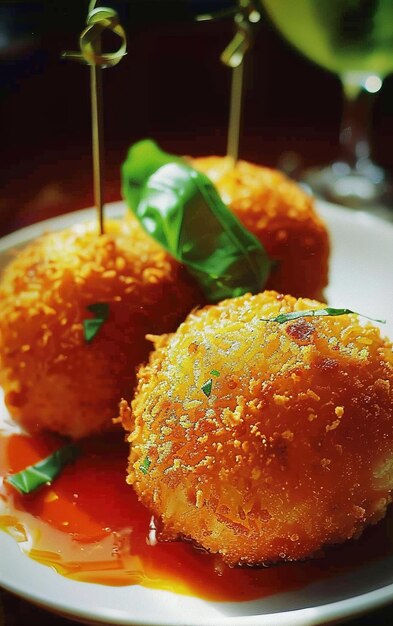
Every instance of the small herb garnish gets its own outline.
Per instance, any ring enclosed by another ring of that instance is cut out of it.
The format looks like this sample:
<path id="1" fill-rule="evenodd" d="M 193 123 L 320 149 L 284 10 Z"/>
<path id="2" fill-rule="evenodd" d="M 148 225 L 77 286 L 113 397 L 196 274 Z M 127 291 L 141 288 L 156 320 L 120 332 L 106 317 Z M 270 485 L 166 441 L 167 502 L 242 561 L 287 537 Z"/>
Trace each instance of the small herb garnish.
<path id="1" fill-rule="evenodd" d="M 63 468 L 68 464 L 72 463 L 80 455 L 80 449 L 74 444 L 67 444 L 56 451 L 41 461 L 5 478 L 5 482 L 10 484 L 20 493 L 25 495 L 30 493 L 40 487 L 52 482 L 60 473 Z"/>
<path id="2" fill-rule="evenodd" d="M 95 318 L 83 319 L 83 325 L 84 337 L 86 342 L 90 343 L 94 338 L 97 334 L 104 323 L 108 319 L 109 313 L 109 303 L 92 303 L 85 308 L 95 315 Z"/>
<path id="3" fill-rule="evenodd" d="M 202 385 L 201 389 L 206 396 L 206 397 L 210 397 L 212 389 L 213 381 L 212 379 L 209 379 L 207 382 Z"/>
<path id="4" fill-rule="evenodd" d="M 151 460 L 146 456 L 139 468 L 142 472 L 142 473 L 146 475 L 148 472 L 149 468 L 151 464 Z"/>
<path id="5" fill-rule="evenodd" d="M 274 318 L 261 318 L 261 321 L 269 321 L 276 322 L 280 324 L 296 319 L 304 317 L 334 316 L 338 316 L 348 314 L 354 314 L 365 318 L 371 321 L 382 323 L 386 323 L 386 320 L 374 319 L 357 312 L 344 308 L 343 309 L 327 307 L 327 308 L 318 309 L 312 310 L 296 311 L 287 313 L 280 314 Z"/>
<path id="6" fill-rule="evenodd" d="M 214 369 L 210 371 L 210 374 L 213 376 L 218 377 L 220 376 L 220 372 Z"/>

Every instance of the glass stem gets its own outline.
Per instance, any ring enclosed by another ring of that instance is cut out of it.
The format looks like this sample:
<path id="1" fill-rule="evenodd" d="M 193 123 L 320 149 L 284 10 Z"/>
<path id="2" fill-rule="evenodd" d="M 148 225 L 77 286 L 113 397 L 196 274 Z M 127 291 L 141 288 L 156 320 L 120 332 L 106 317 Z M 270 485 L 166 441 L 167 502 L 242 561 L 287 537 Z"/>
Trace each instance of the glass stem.
<path id="1" fill-rule="evenodd" d="M 354 169 L 359 161 L 369 159 L 370 155 L 370 140 L 369 136 L 370 132 L 371 112 L 375 94 L 369 92 L 364 89 L 361 84 L 355 87 L 346 75 L 342 76 L 343 92 L 343 110 L 340 134 L 341 158 Z"/>

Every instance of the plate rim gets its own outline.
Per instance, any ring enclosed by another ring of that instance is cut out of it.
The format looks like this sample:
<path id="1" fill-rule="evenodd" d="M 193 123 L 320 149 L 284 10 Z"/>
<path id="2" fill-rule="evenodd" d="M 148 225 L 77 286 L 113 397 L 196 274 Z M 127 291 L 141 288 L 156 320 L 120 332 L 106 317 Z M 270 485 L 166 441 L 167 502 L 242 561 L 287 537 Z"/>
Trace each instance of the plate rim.
<path id="1" fill-rule="evenodd" d="M 86 208 L 61 214 L 54 217 L 32 223 L 8 234 L 0 237 L 0 253 L 4 252 L 16 245 L 26 243 L 48 231 L 53 231 L 63 227 L 66 222 L 69 226 L 74 222 L 84 222 L 93 218 L 96 214 L 96 209 L 93 207 Z M 328 213 L 333 213 L 339 220 L 340 217 L 353 218 L 357 223 L 371 224 L 377 227 L 382 227 L 393 232 L 393 209 L 392 212 L 392 221 L 366 210 L 352 209 L 342 206 L 320 199 L 315 199 L 315 206 L 317 214 L 325 220 Z M 127 211 L 127 207 L 125 201 L 119 200 L 105 204 L 105 218 L 117 218 Z"/>

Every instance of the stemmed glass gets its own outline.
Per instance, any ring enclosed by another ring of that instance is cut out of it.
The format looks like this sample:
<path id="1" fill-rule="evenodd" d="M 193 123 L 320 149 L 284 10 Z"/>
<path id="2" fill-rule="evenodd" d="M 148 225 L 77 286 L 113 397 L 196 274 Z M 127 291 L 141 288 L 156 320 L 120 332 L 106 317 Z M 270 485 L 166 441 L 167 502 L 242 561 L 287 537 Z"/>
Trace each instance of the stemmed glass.
<path id="1" fill-rule="evenodd" d="M 393 71 L 393 0 L 262 0 L 268 16 L 286 39 L 307 57 L 323 67 L 339 75 L 343 88 L 344 107 L 340 135 L 341 154 L 339 160 L 327 166 L 306 171 L 302 177 L 318 195 L 354 207 L 368 206 L 384 203 L 391 190 L 387 175 L 382 168 L 373 163 L 370 157 L 369 124 L 373 95 L 379 91 L 386 75 Z"/>

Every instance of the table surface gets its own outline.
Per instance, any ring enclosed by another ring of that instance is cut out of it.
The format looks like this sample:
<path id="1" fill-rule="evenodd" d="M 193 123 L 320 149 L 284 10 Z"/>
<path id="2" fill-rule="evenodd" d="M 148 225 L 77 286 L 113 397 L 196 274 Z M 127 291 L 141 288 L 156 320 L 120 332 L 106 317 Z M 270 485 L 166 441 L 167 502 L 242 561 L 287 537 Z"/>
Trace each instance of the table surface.
<path id="1" fill-rule="evenodd" d="M 0 7 L 0 113 L 2 121 L 0 151 L 0 236 L 37 221 L 93 205 L 88 70 L 84 66 L 60 60 L 61 51 L 76 49 L 78 35 L 84 24 L 84 3 L 68 3 L 64 0 L 42 2 L 1 2 Z M 106 70 L 104 76 L 105 147 L 105 198 L 107 202 L 120 199 L 120 166 L 130 144 L 143 137 L 154 137 L 167 150 L 176 154 L 225 154 L 230 80 L 230 71 L 219 62 L 219 55 L 232 37 L 233 27 L 229 21 L 196 24 L 190 17 L 193 10 L 210 3 L 190 1 L 191 8 L 178 0 L 155 2 L 110 2 L 119 12 L 128 36 L 128 56 L 115 68 Z M 247 68 L 240 152 L 242 158 L 272 166 L 291 162 L 298 169 L 331 161 L 339 154 L 338 132 L 341 113 L 341 87 L 338 79 L 302 58 L 283 42 L 264 19 L 257 33 Z M 372 123 L 375 159 L 389 172 L 393 173 L 393 152 L 390 145 L 393 132 L 393 79 L 388 78 L 374 105 Z M 50 625 L 67 626 L 74 622 L 53 615 L 1 590 L 0 595 L 0 626 Z M 349 622 L 354 626 L 392 623 L 393 607 L 388 607 Z"/>

